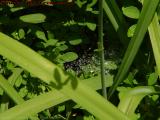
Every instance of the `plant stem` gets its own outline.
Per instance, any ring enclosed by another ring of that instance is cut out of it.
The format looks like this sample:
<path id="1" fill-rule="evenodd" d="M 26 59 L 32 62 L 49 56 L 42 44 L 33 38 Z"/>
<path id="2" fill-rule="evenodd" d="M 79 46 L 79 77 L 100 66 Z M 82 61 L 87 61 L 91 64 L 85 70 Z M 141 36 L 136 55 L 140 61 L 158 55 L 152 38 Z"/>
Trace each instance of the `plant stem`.
<path id="1" fill-rule="evenodd" d="M 105 85 L 105 76 L 104 61 L 104 53 L 103 38 L 103 0 L 99 0 L 99 11 L 98 24 L 99 24 L 98 28 L 99 42 L 99 49 L 100 57 L 101 75 L 102 90 L 102 95 L 105 96 L 103 97 L 107 99 L 107 94 L 106 90 L 107 92 Z"/>

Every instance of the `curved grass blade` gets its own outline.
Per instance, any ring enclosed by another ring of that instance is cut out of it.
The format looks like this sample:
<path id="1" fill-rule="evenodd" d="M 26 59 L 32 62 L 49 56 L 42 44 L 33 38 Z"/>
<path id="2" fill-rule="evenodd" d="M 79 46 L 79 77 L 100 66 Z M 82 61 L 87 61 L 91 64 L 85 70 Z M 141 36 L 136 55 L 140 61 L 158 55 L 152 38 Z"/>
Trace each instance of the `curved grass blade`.
<path id="1" fill-rule="evenodd" d="M 110 87 L 108 95 L 109 99 L 113 93 L 116 89 L 120 82 L 122 82 L 128 71 L 136 55 L 143 40 L 144 36 L 151 21 L 154 15 L 154 14 L 159 2 L 159 0 L 155 0 L 149 1 L 151 0 L 145 0 L 144 3 L 140 17 L 138 21 L 137 27 L 136 28 L 135 33 L 133 37 L 130 42 L 125 54 L 122 62 L 119 69 L 117 74 L 115 78 L 115 82 L 111 88 Z"/>
<path id="2" fill-rule="evenodd" d="M 26 46 L 11 38 L 2 33 L 0 33 L 0 54 L 24 68 L 45 82 L 51 85 L 58 91 L 69 97 L 90 112 L 96 116 L 97 118 L 101 119 L 118 120 L 116 119 L 123 120 L 128 120 L 128 117 L 126 116 L 121 112 L 113 105 L 100 96 L 99 94 L 94 91 L 88 86 L 78 81 L 74 78 L 64 73 L 64 71 L 54 64 L 38 54 Z M 115 116 L 114 112 L 115 113 L 117 114 Z"/>
<path id="3" fill-rule="evenodd" d="M 121 92 L 119 93 L 124 95 L 121 95 L 120 100 L 120 104 L 119 102 L 118 109 L 119 109 L 128 116 L 131 116 L 131 118 L 134 114 L 137 107 L 142 99 L 147 95 L 157 93 L 155 89 L 153 88 L 155 87 L 147 86 L 138 86 L 140 87 L 130 88 L 128 91 L 128 88 L 126 92 L 125 90 L 122 94 Z"/>

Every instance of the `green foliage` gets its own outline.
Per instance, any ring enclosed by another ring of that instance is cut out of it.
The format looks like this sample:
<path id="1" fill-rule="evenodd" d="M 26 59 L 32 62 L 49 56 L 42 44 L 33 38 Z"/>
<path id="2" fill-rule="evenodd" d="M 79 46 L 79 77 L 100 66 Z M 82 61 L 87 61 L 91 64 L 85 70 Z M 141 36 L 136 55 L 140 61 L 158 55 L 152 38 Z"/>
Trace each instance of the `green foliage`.
<path id="1" fill-rule="evenodd" d="M 141 119 L 142 120 L 159 119 L 159 84 L 160 66 L 159 55 L 160 49 L 159 42 L 160 38 L 159 23 L 159 16 L 160 11 L 159 0 L 132 0 L 134 1 L 124 0 L 119 1 L 113 0 L 79 0 L 62 2 L 57 0 L 57 4 L 44 5 L 40 5 L 40 2 L 32 1 L 33 3 L 30 7 L 25 0 L 19 4 L 15 4 L 0 3 L 0 82 L 0 119 L 9 120 L 46 120 L 50 119 L 57 120 L 94 120 L 98 119 L 121 120 L 126 120 L 130 119 L 135 120 Z M 109 100 L 103 99 L 99 94 L 103 91 L 104 96 L 108 94 Z M 53 0 L 47 0 L 44 2 L 56 2 Z M 110 86 L 109 92 L 104 92 Z M 99 52 L 101 52 L 101 56 L 99 58 Z"/>
<path id="2" fill-rule="evenodd" d="M 130 6 L 126 7 L 122 7 L 123 14 L 128 17 L 131 18 L 138 19 L 140 14 L 140 12 L 137 7 L 133 6 Z"/>
<path id="3" fill-rule="evenodd" d="M 31 23 L 41 23 L 45 21 L 46 17 L 45 15 L 40 13 L 35 13 L 37 14 L 32 14 L 20 16 L 20 18 L 18 18 L 24 22 Z"/>

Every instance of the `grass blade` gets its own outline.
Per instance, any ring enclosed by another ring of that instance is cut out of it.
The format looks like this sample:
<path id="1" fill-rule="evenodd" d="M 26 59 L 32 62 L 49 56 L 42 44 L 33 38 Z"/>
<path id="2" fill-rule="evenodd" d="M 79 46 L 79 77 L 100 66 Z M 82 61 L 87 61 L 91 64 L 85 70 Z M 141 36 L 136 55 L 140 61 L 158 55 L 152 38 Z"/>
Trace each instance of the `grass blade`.
<path id="1" fill-rule="evenodd" d="M 158 18 L 157 13 L 156 13 L 149 27 L 148 28 L 151 42 L 154 55 L 154 56 L 156 63 L 159 77 L 160 75 L 160 28 Z"/>
<path id="2" fill-rule="evenodd" d="M 9 96 L 13 101 L 17 104 L 23 103 L 24 101 L 19 95 L 16 91 L 7 81 L 1 74 L 0 77 L 0 86 Z"/>
<path id="3" fill-rule="evenodd" d="M 117 31 L 119 37 L 122 43 L 125 47 L 127 47 L 129 40 L 127 37 L 127 27 L 125 22 L 125 18 L 124 20 L 122 13 L 119 8 L 115 1 L 116 0 L 104 0 L 103 3 L 103 7 L 105 12 L 113 26 L 115 30 L 116 31 Z"/>
<path id="4" fill-rule="evenodd" d="M 154 15 L 156 9 L 159 2 L 159 0 L 155 0 L 149 1 L 151 0 L 145 0 L 144 2 L 144 6 L 143 6 L 141 14 L 139 19 L 138 22 L 135 32 L 134 36 L 133 37 L 130 42 L 125 54 L 122 62 L 119 69 L 117 74 L 115 78 L 115 82 L 111 88 L 109 90 L 109 99 L 113 93 L 119 84 L 119 83 L 123 81 L 131 65 L 132 64 L 135 57 L 143 40 L 144 36 L 151 21 Z"/>
<path id="5" fill-rule="evenodd" d="M 38 77 L 45 82 L 51 85 L 58 91 L 69 97 L 90 112 L 100 119 L 104 119 L 117 120 L 117 119 L 122 120 L 128 120 L 128 117 L 126 116 L 121 112 L 113 105 L 109 102 L 107 101 L 89 87 L 78 81 L 74 78 L 64 73 L 64 71 L 54 64 L 38 54 L 26 46 L 11 38 L 2 33 L 0 33 L 0 54 L 4 56 L 19 65 Z M 115 116 L 114 112 L 115 113 L 117 114 Z"/>
<path id="6" fill-rule="evenodd" d="M 61 93 L 54 90 L 49 92 L 38 96 L 32 99 L 22 103 L 22 104 L 16 106 L 8 110 L 7 111 L 0 114 L 0 118 L 3 119 L 7 120 L 16 119 L 18 120 L 18 118 L 20 119 L 24 119 L 28 117 L 28 116 L 32 114 L 36 114 L 46 109 L 54 106 L 61 103 L 66 101 L 70 99 L 70 98 L 62 94 Z M 83 83 L 88 85 L 96 90 L 101 89 L 101 84 L 99 84 L 100 78 L 101 80 L 100 76 L 98 76 L 96 77 L 83 80 L 82 81 Z M 109 86 L 113 83 L 111 82 L 113 78 L 109 77 L 108 78 L 106 82 L 106 86 L 109 85 Z"/>
<path id="7" fill-rule="evenodd" d="M 124 93 L 120 93 L 120 94 L 124 94 L 120 97 L 120 102 L 118 106 L 118 108 L 128 116 L 133 116 L 137 107 L 142 99 L 147 95 L 151 94 L 156 93 L 155 89 L 153 87 L 147 86 L 142 86 L 138 87 L 132 88 L 128 90 L 123 92 Z"/>

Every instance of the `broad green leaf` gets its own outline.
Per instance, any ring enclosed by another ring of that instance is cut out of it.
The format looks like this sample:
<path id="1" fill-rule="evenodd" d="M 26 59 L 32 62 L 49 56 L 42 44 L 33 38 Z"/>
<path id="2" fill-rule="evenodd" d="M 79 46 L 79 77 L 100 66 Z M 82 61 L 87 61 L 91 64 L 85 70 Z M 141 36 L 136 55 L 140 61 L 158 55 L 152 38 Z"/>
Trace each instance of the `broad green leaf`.
<path id="1" fill-rule="evenodd" d="M 36 14 L 31 14 L 20 16 L 20 18 L 18 18 L 24 22 L 31 23 L 40 23 L 45 22 L 46 16 L 44 14 L 40 13 L 34 13 Z"/>
<path id="2" fill-rule="evenodd" d="M 133 6 L 130 6 L 126 7 L 122 7 L 123 14 L 128 17 L 131 18 L 138 19 L 140 14 L 140 12 L 137 7 Z"/>
<path id="3" fill-rule="evenodd" d="M 65 62 L 70 62 L 75 60 L 79 57 L 78 56 L 76 53 L 72 52 L 68 52 L 64 54 L 59 57 L 59 59 L 63 60 Z"/>

